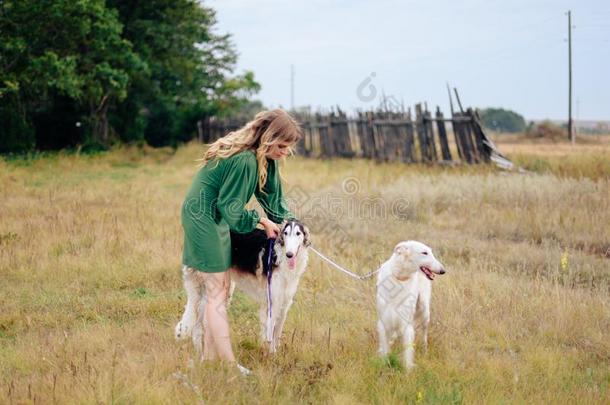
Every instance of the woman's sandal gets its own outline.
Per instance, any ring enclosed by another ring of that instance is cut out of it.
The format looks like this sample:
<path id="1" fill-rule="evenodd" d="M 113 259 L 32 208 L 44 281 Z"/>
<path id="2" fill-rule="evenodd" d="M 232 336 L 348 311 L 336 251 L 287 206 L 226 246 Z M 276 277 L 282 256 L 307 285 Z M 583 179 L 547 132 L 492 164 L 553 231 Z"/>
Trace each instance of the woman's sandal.
<path id="1" fill-rule="evenodd" d="M 243 376 L 248 376 L 252 374 L 252 371 L 247 368 L 243 366 L 238 363 L 237 362 L 237 367 L 240 372 Z"/>

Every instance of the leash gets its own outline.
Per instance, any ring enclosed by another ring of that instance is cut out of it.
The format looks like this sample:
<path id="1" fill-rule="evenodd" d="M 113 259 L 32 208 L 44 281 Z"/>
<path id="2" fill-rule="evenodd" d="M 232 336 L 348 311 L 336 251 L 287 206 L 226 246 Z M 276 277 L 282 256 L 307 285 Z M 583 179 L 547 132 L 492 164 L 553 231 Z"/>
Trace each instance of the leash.
<path id="1" fill-rule="evenodd" d="M 344 268 L 327 257 L 317 250 L 312 246 L 308 247 L 321 258 L 339 270 L 353 278 L 360 280 L 365 280 L 369 278 L 378 273 L 381 270 L 379 269 L 371 272 L 364 275 L 360 275 L 350 271 Z"/>
<path id="2" fill-rule="evenodd" d="M 272 316 L 272 296 L 271 292 L 272 278 L 272 259 L 274 248 L 275 238 L 269 238 L 267 247 L 266 256 L 263 265 L 267 272 L 267 338 L 266 336 L 268 342 L 271 343 L 273 339 L 273 332 L 274 326 Z"/>
<path id="3" fill-rule="evenodd" d="M 275 238 L 269 238 L 267 248 L 265 260 L 263 261 L 263 265 L 267 273 L 267 334 L 266 338 L 268 343 L 271 343 L 273 340 L 274 324 L 272 316 L 272 255 L 273 257 Z M 324 255 L 312 246 L 308 247 L 317 254 L 321 258 L 339 270 L 356 279 L 364 281 L 378 273 L 380 269 L 371 272 L 364 275 L 359 275 L 344 268 Z"/>

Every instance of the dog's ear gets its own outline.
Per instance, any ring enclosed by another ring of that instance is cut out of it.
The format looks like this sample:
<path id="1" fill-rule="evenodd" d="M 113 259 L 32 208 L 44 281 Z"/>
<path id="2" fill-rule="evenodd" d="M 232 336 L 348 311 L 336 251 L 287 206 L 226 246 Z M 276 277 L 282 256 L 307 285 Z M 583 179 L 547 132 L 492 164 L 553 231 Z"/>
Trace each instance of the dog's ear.
<path id="1" fill-rule="evenodd" d="M 279 246 L 284 246 L 285 242 L 284 237 L 284 230 L 285 224 L 279 225 L 280 231 L 277 238 L 276 239 L 275 243 L 281 245 Z"/>
<path id="2" fill-rule="evenodd" d="M 273 250 L 274 250 L 273 259 L 273 266 L 275 267 L 279 266 L 280 258 L 281 254 L 281 248 L 279 248 L 277 242 L 275 243 Z"/>
<path id="3" fill-rule="evenodd" d="M 409 257 L 411 253 L 410 249 L 409 248 L 406 244 L 402 243 L 398 243 L 394 249 L 394 253 L 395 253 L 404 257 Z"/>
<path id="4" fill-rule="evenodd" d="M 311 238 L 309 229 L 306 225 L 302 224 L 301 225 L 303 230 L 304 236 L 304 238 L 303 243 L 305 247 L 309 247 L 311 244 Z"/>

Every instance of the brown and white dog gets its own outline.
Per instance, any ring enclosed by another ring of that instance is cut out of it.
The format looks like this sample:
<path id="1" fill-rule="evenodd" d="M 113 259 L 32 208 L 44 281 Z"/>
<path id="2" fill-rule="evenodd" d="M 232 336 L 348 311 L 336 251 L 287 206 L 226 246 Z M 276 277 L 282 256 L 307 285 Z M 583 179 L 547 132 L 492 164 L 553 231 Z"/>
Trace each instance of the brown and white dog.
<path id="1" fill-rule="evenodd" d="M 308 248 L 311 242 L 308 228 L 299 221 L 290 220 L 282 224 L 280 234 L 275 242 L 272 266 L 272 286 L 271 290 L 273 330 L 269 350 L 273 354 L 278 348 L 286 317 L 295 296 L 300 279 L 306 269 L 308 260 Z M 257 229 L 247 234 L 231 233 L 232 255 L 232 265 L 230 271 L 231 286 L 228 299 L 230 302 L 235 286 L 259 304 L 259 314 L 261 329 L 261 341 L 266 343 L 268 334 L 267 327 L 267 275 L 262 262 L 266 255 L 268 240 L 264 231 Z M 205 290 L 201 285 L 196 271 L 185 267 L 183 271 L 184 286 L 188 297 L 182 320 L 176 325 L 175 332 L 176 339 L 182 339 L 191 335 L 196 349 L 199 353 L 203 352 L 203 330 L 206 299 Z"/>
<path id="2" fill-rule="evenodd" d="M 401 337 L 404 349 L 404 363 L 408 369 L 414 367 L 414 353 L 415 327 L 421 328 L 424 347 L 427 348 L 427 336 L 430 317 L 431 283 L 436 274 L 445 274 L 445 270 L 442 264 L 434 257 L 431 248 L 420 242 L 414 241 L 403 241 L 396 245 L 392 255 L 380 268 L 377 281 L 377 305 L 378 321 L 377 325 L 379 341 L 379 354 L 384 356 L 389 353 L 391 342 L 396 338 Z"/>

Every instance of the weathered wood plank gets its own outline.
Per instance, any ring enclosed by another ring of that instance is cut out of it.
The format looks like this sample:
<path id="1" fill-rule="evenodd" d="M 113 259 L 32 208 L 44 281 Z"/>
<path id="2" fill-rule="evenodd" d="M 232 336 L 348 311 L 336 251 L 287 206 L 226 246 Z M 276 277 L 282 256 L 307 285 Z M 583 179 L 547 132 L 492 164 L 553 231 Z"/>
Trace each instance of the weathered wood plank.
<path id="1" fill-rule="evenodd" d="M 443 115 L 438 106 L 437 105 L 436 116 L 436 120 L 439 137 L 439 140 L 441 148 L 442 159 L 445 161 L 451 161 L 452 159 L 448 143 L 447 135 L 445 126 L 445 122 L 443 118 Z"/>

